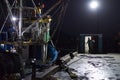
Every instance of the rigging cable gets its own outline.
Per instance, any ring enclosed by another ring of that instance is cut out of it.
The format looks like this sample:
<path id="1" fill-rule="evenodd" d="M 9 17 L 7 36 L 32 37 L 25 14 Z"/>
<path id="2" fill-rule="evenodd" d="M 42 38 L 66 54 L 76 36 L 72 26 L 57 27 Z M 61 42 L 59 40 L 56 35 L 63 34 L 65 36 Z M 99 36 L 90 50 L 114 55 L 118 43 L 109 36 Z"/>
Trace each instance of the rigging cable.
<path id="1" fill-rule="evenodd" d="M 15 28 L 17 31 L 17 27 L 15 23 L 15 22 L 12 21 L 12 19 L 13 15 L 11 10 L 10 3 L 9 4 L 8 0 L 5 0 L 6 5 L 8 10 L 9 16 L 10 14 L 10 19 L 12 24 Z M 14 1 L 13 3 L 15 3 L 15 0 Z M 17 34 L 18 34 L 18 33 L 17 32 Z"/>
<path id="2" fill-rule="evenodd" d="M 56 46 L 57 44 L 59 39 L 60 33 L 62 29 L 63 21 L 64 23 L 64 18 L 66 11 L 66 10 L 68 6 L 68 1 L 63 7 L 63 11 L 64 9 L 63 14 L 61 20 L 61 24 L 58 26 L 61 26 L 58 31 L 58 33 L 56 41 Z"/>
<path id="3" fill-rule="evenodd" d="M 32 2 L 35 8 L 36 8 L 36 5 L 34 1 L 32 0 Z"/>
<path id="4" fill-rule="evenodd" d="M 63 5 L 59 5 L 61 6 L 57 7 L 57 9 L 53 12 L 51 16 L 52 18 L 57 17 L 55 16 L 59 13 L 61 12 L 59 12 Z M 55 47 L 54 43 L 53 42 L 51 37 L 50 40 L 50 41 L 53 47 Z M 56 20 L 52 25 L 53 27 L 56 23 Z"/>
<path id="5" fill-rule="evenodd" d="M 57 26 L 53 33 L 51 37 L 52 39 L 54 37 L 57 30 L 59 29 L 56 41 L 56 44 L 57 44 L 60 33 L 61 29 L 61 27 L 58 27 L 63 24 L 63 21 L 62 21 L 65 15 L 66 10 L 68 5 L 68 1 L 66 5 L 63 1 L 63 3 L 62 6 L 63 4 L 61 11 L 60 10 L 60 15 L 58 17 L 58 21 Z M 62 14 L 63 14 L 63 15 L 62 16 Z M 60 25 L 60 23 L 61 23 L 61 24 Z M 57 45 L 55 45 L 55 46 L 56 46 Z"/>
<path id="6" fill-rule="evenodd" d="M 56 12 L 55 10 L 53 14 L 52 12 L 52 17 L 56 16 L 54 15 L 58 13 L 57 12 L 61 9 L 62 5 L 61 5 L 57 8 Z"/>
<path id="7" fill-rule="evenodd" d="M 0 34 L 1 33 L 5 25 L 7 20 L 10 15 L 10 13 L 8 13 L 8 14 L 0 30 Z M 11 9 L 12 9 L 16 1 L 17 0 L 15 0 L 12 5 Z"/>
<path id="8" fill-rule="evenodd" d="M 58 39 L 60 35 L 60 31 L 61 31 L 62 27 L 60 27 L 60 25 L 62 26 L 63 22 L 62 20 L 64 20 L 65 13 L 67 8 L 70 0 L 67 1 L 66 5 L 64 1 L 63 6 L 61 12 L 60 12 L 61 14 L 60 15 L 62 17 L 58 18 L 58 23 L 57 23 L 57 26 L 51 37 L 53 38 L 55 36 L 55 34 L 59 27 L 59 30 L 57 35 L 57 38 L 55 42 L 55 47 L 56 46 L 59 39 Z M 63 13 L 63 15 L 61 15 Z M 58 16 L 59 17 L 59 16 Z M 61 22 L 60 22 L 61 21 Z M 61 24 L 60 24 L 61 23 Z"/>
<path id="9" fill-rule="evenodd" d="M 59 27 L 60 22 L 63 10 L 63 6 L 59 14 L 58 18 L 58 22 L 54 31 L 51 36 L 51 40 L 53 38 L 55 34 Z"/>
<path id="10" fill-rule="evenodd" d="M 52 29 L 50 29 L 54 31 L 54 27 L 55 29 L 54 25 L 55 26 L 57 22 L 54 18 L 55 18 L 60 11 L 60 10 L 62 6 L 61 4 L 57 9 L 58 10 L 53 11 L 55 12 L 51 14 L 53 15 L 51 15 L 54 20 L 53 21 L 52 25 L 51 23 L 52 28 L 51 26 Z"/>

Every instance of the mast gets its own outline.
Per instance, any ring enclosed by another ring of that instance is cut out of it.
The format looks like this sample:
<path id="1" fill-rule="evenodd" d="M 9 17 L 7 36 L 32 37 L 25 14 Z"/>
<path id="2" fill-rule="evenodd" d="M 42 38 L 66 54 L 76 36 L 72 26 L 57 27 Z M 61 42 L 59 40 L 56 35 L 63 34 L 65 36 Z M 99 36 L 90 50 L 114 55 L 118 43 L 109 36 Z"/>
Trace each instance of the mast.
<path id="1" fill-rule="evenodd" d="M 22 11 L 23 5 L 22 4 L 22 0 L 20 0 L 19 13 L 19 31 L 18 36 L 20 41 L 22 38 Z"/>

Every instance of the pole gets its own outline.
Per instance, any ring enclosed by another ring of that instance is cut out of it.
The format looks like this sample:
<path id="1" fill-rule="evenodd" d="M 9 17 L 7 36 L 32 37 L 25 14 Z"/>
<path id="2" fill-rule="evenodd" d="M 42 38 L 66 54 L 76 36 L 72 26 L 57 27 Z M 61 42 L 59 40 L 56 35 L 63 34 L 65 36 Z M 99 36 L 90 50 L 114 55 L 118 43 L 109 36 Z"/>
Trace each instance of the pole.
<path id="1" fill-rule="evenodd" d="M 20 12 L 19 15 L 19 34 L 18 32 L 19 40 L 23 39 L 22 38 L 22 30 L 21 32 L 22 28 L 22 6 L 23 8 L 22 4 L 22 0 L 20 0 L 20 4 L 19 11 Z"/>

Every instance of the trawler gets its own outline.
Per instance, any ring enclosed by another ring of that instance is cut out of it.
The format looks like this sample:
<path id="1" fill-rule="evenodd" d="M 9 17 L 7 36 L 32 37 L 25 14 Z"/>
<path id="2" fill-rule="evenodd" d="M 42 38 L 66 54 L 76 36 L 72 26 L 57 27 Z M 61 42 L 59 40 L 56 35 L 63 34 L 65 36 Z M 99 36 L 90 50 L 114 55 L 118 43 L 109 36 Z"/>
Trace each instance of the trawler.
<path id="1" fill-rule="evenodd" d="M 3 63 L 1 63 L 0 79 L 2 80 L 6 79 L 11 76 L 10 75 L 14 73 L 14 74 L 18 73 L 20 75 L 21 79 L 25 78 L 25 75 L 30 74 L 32 74 L 32 79 L 36 78 L 36 72 L 37 67 L 41 68 L 41 67 L 52 64 L 57 59 L 58 53 L 54 46 L 52 42 L 52 37 L 50 37 L 50 29 L 52 18 L 49 14 L 52 11 L 57 7 L 63 3 L 62 0 L 60 0 L 57 2 L 50 8 L 43 13 L 42 10 L 44 8 L 44 4 L 39 3 L 38 5 L 32 0 L 30 0 L 32 4 L 32 7 L 23 5 L 23 3 L 26 1 L 20 0 L 12 0 L 14 1 L 6 0 L 2 1 L 6 4 L 7 9 L 8 13 L 6 18 L 1 28 L 0 33 L 0 50 L 2 58 L 1 58 L 1 62 L 3 62 Z M 9 26 L 8 24 L 6 28 L 6 23 L 8 22 L 9 19 Z M 4 63 L 3 59 L 5 58 L 6 62 Z M 10 63 L 11 64 L 6 64 L 6 63 Z M 8 67 L 9 65 L 9 69 L 8 71 Z M 6 68 L 5 69 L 5 70 L 2 69 Z M 8 80 L 10 80 L 9 78 Z M 56 69 L 56 66 L 55 67 Z"/>

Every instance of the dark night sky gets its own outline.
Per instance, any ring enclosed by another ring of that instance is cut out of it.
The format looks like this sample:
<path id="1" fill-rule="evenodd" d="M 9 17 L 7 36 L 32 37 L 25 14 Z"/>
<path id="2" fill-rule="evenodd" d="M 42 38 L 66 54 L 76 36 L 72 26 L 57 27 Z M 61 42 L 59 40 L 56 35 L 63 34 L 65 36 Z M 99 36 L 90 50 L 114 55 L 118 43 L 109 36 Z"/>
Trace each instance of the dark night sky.
<path id="1" fill-rule="evenodd" d="M 120 8 L 119 3 L 120 1 L 118 0 L 97 0 L 101 2 L 100 7 L 98 10 L 94 11 L 90 10 L 90 7 L 89 9 L 88 4 L 90 0 L 71 0 L 70 5 L 69 3 L 68 9 L 66 13 L 64 24 L 63 26 L 66 26 L 62 29 L 66 31 L 66 28 L 69 35 L 70 33 L 68 32 L 75 31 L 75 33 L 73 34 L 78 35 L 80 33 L 98 33 L 113 34 L 119 31 L 120 23 L 120 11 L 119 6 Z"/>
<path id="2" fill-rule="evenodd" d="M 114 44 L 111 44 L 114 37 L 119 31 L 120 33 L 120 4 L 119 6 L 120 0 L 97 0 L 100 2 L 100 6 L 96 11 L 90 10 L 90 7 L 89 9 L 88 5 L 91 0 L 70 0 L 65 16 L 63 21 L 63 25 L 61 27 L 59 36 L 63 39 L 58 40 L 58 42 L 64 42 L 64 43 L 68 41 L 64 41 L 63 37 L 69 36 L 72 37 L 77 37 L 81 34 L 87 34 L 91 33 L 89 34 L 94 34 L 98 33 L 103 34 L 104 42 L 106 45 L 106 50 L 107 48 L 111 49 L 114 47 L 110 47 Z M 57 1 L 58 0 L 43 0 L 43 1 L 46 5 L 46 9 Z M 40 0 L 36 0 L 37 4 Z M 28 4 L 29 5 L 30 3 L 28 2 Z M 28 0 L 26 1 L 30 1 Z M 0 0 L 1 1 L 3 0 Z"/>

